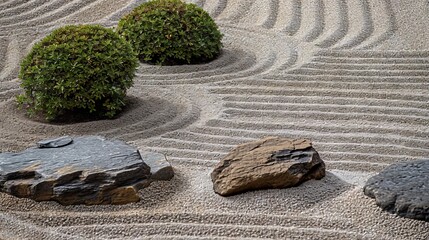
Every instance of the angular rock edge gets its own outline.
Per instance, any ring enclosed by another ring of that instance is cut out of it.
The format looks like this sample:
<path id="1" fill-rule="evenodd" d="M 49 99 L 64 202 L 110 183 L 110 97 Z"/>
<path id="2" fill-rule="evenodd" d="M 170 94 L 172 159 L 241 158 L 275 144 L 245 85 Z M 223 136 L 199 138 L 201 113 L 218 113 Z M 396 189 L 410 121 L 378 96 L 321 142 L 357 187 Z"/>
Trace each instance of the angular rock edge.
<path id="1" fill-rule="evenodd" d="M 214 191 L 220 195 L 224 196 L 228 196 L 252 190 L 266 189 L 271 188 L 285 188 L 297 186 L 310 179 L 322 179 L 325 175 L 325 165 L 317 152 L 312 146 L 311 141 L 304 139 L 292 139 L 277 137 L 269 137 L 252 142 L 239 145 L 220 161 L 211 174 Z"/>
<path id="2" fill-rule="evenodd" d="M 363 189 L 365 195 L 376 200 L 376 205 L 385 211 L 398 215 L 402 217 L 426 221 L 429 222 L 429 160 L 419 160 L 415 161 L 395 164 L 391 165 L 376 175 L 368 179 Z"/>
<path id="3" fill-rule="evenodd" d="M 138 193 L 139 189 L 146 187 L 153 181 L 171 179 L 174 175 L 173 169 L 163 154 L 138 150 L 119 140 L 110 141 L 98 136 L 77 137 L 73 139 L 65 137 L 37 142 L 37 147 L 27 149 L 18 153 L 0 153 L 0 191 L 22 198 L 28 198 L 38 201 L 56 201 L 64 205 L 84 204 L 88 205 L 109 204 L 123 204 L 140 201 L 140 197 Z M 47 145 L 39 148 L 41 143 Z M 59 142 L 64 145 L 55 145 Z M 147 160 L 148 164 L 142 160 Z"/>
<path id="4" fill-rule="evenodd" d="M 65 136 L 61 137 L 53 139 L 44 140 L 37 142 L 37 147 L 40 148 L 57 148 L 65 146 L 72 143 L 73 141 L 74 140 L 70 137 L 68 136 Z"/>

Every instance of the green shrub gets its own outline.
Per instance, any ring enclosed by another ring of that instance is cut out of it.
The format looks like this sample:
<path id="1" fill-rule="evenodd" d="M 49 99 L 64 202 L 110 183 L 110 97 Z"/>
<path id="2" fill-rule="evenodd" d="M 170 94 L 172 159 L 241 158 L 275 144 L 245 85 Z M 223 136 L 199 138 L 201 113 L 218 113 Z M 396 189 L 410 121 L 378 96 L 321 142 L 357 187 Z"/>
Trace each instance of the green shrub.
<path id="1" fill-rule="evenodd" d="M 178 0 L 154 0 L 142 4 L 136 8 L 129 14 L 123 17 L 120 21 L 117 28 L 118 33 L 125 37 L 132 45 L 142 61 L 165 65 L 204 63 L 214 59 L 219 55 L 222 47 L 221 39 L 222 35 L 219 31 L 216 24 L 207 12 L 193 4 L 188 4 Z"/>
<path id="2" fill-rule="evenodd" d="M 124 99 L 126 94 L 126 90 L 132 86 L 135 72 L 138 62 L 137 57 L 129 43 L 112 30 L 96 25 L 79 25 L 77 26 L 66 26 L 56 30 L 35 45 L 30 52 L 22 62 L 19 77 L 22 81 L 21 85 L 26 92 L 17 97 L 18 103 L 27 107 L 29 114 L 42 113 L 48 120 L 52 120 L 68 112 L 77 111 L 87 113 L 92 116 L 113 118 L 125 105 Z"/>

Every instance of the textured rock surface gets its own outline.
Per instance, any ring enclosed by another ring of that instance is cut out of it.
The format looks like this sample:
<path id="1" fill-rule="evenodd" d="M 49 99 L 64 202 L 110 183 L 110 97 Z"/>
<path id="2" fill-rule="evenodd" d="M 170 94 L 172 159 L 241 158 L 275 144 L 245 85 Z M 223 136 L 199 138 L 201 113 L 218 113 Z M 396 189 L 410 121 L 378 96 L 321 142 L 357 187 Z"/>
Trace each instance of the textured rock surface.
<path id="1" fill-rule="evenodd" d="M 264 139 L 240 145 L 227 155 L 216 167 L 211 175 L 214 186 L 214 191 L 219 194 L 225 196 L 231 195 L 250 190 L 273 188 L 284 188 L 296 186 L 305 181 L 311 179 L 322 179 L 325 175 L 325 164 L 320 158 L 317 152 L 312 146 L 311 141 L 304 139 L 291 139 L 276 137 L 268 137 Z"/>
<path id="2" fill-rule="evenodd" d="M 174 177 L 174 171 L 171 165 L 166 159 L 164 156 L 164 158 L 158 157 L 160 158 L 155 158 L 151 157 L 152 152 L 142 151 L 140 150 L 138 151 L 142 159 L 144 159 L 144 162 L 150 167 L 151 177 L 152 180 L 169 180 Z"/>
<path id="3" fill-rule="evenodd" d="M 54 200 L 64 205 L 79 204 L 122 204 L 139 201 L 138 189 L 149 185 L 152 180 L 150 167 L 143 161 L 154 162 L 160 162 L 165 165 L 166 160 L 164 155 L 150 152 L 139 153 L 136 149 L 120 141 L 108 141 L 101 137 L 89 136 L 73 138 L 73 143 L 57 148 L 31 148 L 19 153 L 0 153 L 0 190 L 18 197 L 30 198 L 37 201 Z M 53 142 L 58 144 L 58 140 L 47 140 L 43 142 L 49 145 Z M 154 169 L 155 175 L 158 170 Z"/>
<path id="4" fill-rule="evenodd" d="M 421 160 L 419 161 L 395 164 L 390 166 L 378 174 L 370 178 L 364 186 L 364 194 L 376 200 L 376 204 L 384 210 L 394 213 L 404 217 L 422 220 L 429 222 L 429 160 Z"/>
<path id="5" fill-rule="evenodd" d="M 68 136 L 65 136 L 61 137 L 53 139 L 44 140 L 37 142 L 37 146 L 40 148 L 57 148 L 65 146 L 72 143 L 73 141 L 74 140 L 70 137 Z"/>

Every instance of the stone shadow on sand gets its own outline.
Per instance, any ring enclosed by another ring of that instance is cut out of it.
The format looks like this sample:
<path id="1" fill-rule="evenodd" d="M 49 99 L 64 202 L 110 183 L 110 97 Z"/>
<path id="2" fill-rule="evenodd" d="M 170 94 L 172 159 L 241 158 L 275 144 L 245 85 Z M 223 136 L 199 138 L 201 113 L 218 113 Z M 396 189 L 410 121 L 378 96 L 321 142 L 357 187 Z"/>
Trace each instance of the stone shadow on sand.
<path id="1" fill-rule="evenodd" d="M 354 186 L 340 179 L 330 172 L 326 172 L 326 176 L 320 180 L 310 180 L 296 187 L 281 189 L 273 189 L 252 191 L 228 197 L 220 197 L 222 200 L 217 205 L 223 208 L 228 208 L 229 211 L 246 211 L 251 210 L 260 212 L 275 213 L 295 211 L 303 211 L 323 202 L 333 199 L 345 192 L 353 188 Z M 242 200 L 246 198 L 246 202 Z"/>
<path id="2" fill-rule="evenodd" d="M 33 119 L 26 116 L 25 110 L 18 109 L 14 100 L 10 100 L 5 103 L 0 115 L 0 122 L 3 130 L 0 133 L 0 145 L 15 143 L 16 146 L 5 146 L 12 151 L 16 151 L 27 147 L 28 137 L 24 138 L 25 142 L 20 145 L 20 140 L 15 137 L 20 136 L 37 134 L 37 140 L 43 139 L 54 138 L 64 135 L 80 136 L 83 135 L 98 135 L 110 138 L 118 138 L 125 141 L 131 141 L 155 136 L 161 134 L 179 129 L 192 123 L 198 119 L 199 115 L 199 109 L 185 101 L 179 102 L 175 102 L 155 96 L 138 97 L 132 96 L 127 97 L 128 103 L 123 112 L 113 119 L 91 119 L 78 114 L 72 114 L 71 117 L 62 121 L 51 122 L 41 119 Z"/>

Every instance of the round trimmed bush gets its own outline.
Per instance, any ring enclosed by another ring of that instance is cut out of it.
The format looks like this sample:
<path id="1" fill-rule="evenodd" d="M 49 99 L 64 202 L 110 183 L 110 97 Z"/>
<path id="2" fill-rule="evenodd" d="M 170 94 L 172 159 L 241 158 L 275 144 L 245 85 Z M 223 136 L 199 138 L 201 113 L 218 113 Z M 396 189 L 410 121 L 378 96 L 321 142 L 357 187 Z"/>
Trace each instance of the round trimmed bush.
<path id="1" fill-rule="evenodd" d="M 91 116 L 113 118 L 125 105 L 126 90 L 132 86 L 134 74 L 138 64 L 137 56 L 128 42 L 112 30 L 96 25 L 79 25 L 77 26 L 66 26 L 56 30 L 36 44 L 22 62 L 19 77 L 22 81 L 21 85 L 26 91 L 17 97 L 18 103 L 27 107 L 29 114 L 42 113 L 49 121 L 69 112 L 82 112 Z"/>
<path id="2" fill-rule="evenodd" d="M 193 4 L 188 4 L 178 0 L 154 0 L 142 4 L 136 8 L 129 14 L 123 17 L 118 24 L 117 31 L 131 43 L 141 60 L 146 62 L 164 65 L 189 64 L 205 63 L 217 57 L 220 53 L 222 46 L 221 40 L 222 36 L 218 29 L 217 25 L 207 12 Z"/>

